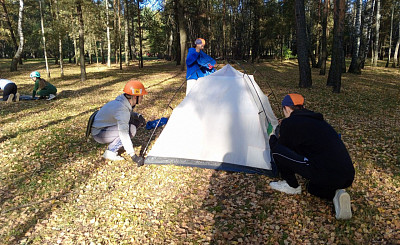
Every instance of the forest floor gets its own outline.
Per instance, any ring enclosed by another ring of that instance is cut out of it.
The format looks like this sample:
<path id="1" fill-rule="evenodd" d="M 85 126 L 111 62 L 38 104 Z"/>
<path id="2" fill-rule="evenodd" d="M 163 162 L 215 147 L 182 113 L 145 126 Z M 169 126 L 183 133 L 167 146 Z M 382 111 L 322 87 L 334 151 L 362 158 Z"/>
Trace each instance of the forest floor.
<path id="1" fill-rule="evenodd" d="M 58 87 L 58 97 L 51 101 L 24 101 L 8 104 L 0 101 L 0 244 L 375 244 L 400 244 L 400 69 L 379 67 L 374 69 L 367 67 L 361 75 L 343 74 L 341 94 L 333 94 L 330 87 L 325 87 L 327 76 L 319 76 L 319 69 L 313 69 L 313 87 L 309 89 L 298 89 L 298 67 L 295 61 L 280 62 L 274 61 L 257 64 L 256 81 L 266 94 L 270 93 L 269 82 L 278 99 L 270 97 L 275 109 L 283 96 L 290 92 L 299 92 L 305 96 L 308 108 L 323 113 L 327 121 L 341 134 L 355 165 L 356 177 L 352 187 L 348 189 L 352 199 L 353 219 L 345 221 L 335 220 L 332 202 L 313 197 L 305 191 L 300 195 L 288 195 L 271 190 L 268 183 L 274 179 L 265 176 L 186 167 L 149 165 L 138 168 L 129 160 L 117 162 L 104 161 L 101 156 L 107 146 L 85 140 L 86 123 L 92 112 L 120 94 L 126 81 L 134 77 L 143 81 L 149 93 L 135 110 L 143 114 L 147 120 L 160 118 L 174 92 L 184 82 L 185 76 L 172 62 L 146 61 L 142 70 L 136 64 L 119 70 L 117 66 L 110 68 L 95 64 L 87 66 L 87 81 L 81 83 L 79 67 L 67 63 L 65 67 L 65 77 L 61 80 L 58 67 L 52 64 L 50 82 Z M 44 63 L 37 60 L 28 61 L 14 73 L 8 72 L 9 60 L 0 60 L 0 75 L 15 81 L 21 94 L 30 95 L 33 88 L 29 75 L 34 69 L 46 75 Z M 133 142 L 136 150 L 149 138 L 150 131 L 141 128 Z M 184 86 L 172 104 L 174 109 L 185 96 Z M 253 65 L 245 64 L 246 71 L 254 73 Z"/>

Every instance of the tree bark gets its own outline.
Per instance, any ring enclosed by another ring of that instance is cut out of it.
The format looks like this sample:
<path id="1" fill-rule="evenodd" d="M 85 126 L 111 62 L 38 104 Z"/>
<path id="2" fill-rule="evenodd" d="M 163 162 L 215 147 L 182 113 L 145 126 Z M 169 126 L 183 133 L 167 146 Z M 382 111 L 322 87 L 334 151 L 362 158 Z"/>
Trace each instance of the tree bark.
<path id="1" fill-rule="evenodd" d="M 110 35 L 109 18 L 109 5 L 108 0 L 106 0 L 106 16 L 107 40 L 107 67 L 111 67 L 111 44 Z"/>
<path id="2" fill-rule="evenodd" d="M 14 51 L 15 53 L 18 49 L 18 44 L 16 38 L 14 34 L 14 31 L 12 27 L 11 21 L 10 21 L 6 5 L 5 4 L 5 0 L 0 0 L 1 3 L 3 7 L 4 11 L 4 16 L 6 20 L 10 33 L 12 41 L 13 41 L 14 47 Z"/>
<path id="3" fill-rule="evenodd" d="M 331 66 L 329 72 L 327 83 L 328 86 L 333 86 L 333 93 L 340 93 L 341 85 L 341 79 L 343 63 L 343 57 L 344 53 L 343 48 L 343 32 L 344 28 L 345 6 L 345 0 L 335 0 L 334 9 L 334 36 L 333 40 L 332 57 Z"/>
<path id="4" fill-rule="evenodd" d="M 79 41 L 80 59 L 81 79 L 81 80 L 83 83 L 86 79 L 85 60 L 84 41 L 84 25 L 82 11 L 82 0 L 76 0 L 76 5 L 79 22 Z"/>
<path id="5" fill-rule="evenodd" d="M 388 59 L 385 67 L 388 67 L 391 59 L 392 42 L 393 27 L 393 23 L 394 9 L 394 5 L 392 6 L 391 21 L 390 31 L 389 44 L 389 48 Z M 400 36 L 400 33 L 399 34 Z"/>
<path id="6" fill-rule="evenodd" d="M 46 41 L 44 29 L 44 22 L 43 18 L 42 5 L 41 0 L 39 0 L 40 17 L 41 19 L 41 28 L 43 43 L 44 53 L 46 69 L 47 77 L 48 78 L 52 77 L 50 75 L 50 73 L 48 63 L 46 47 Z"/>
<path id="7" fill-rule="evenodd" d="M 360 44 L 361 36 L 361 16 L 362 4 L 362 0 L 357 0 L 356 3 L 356 12 L 354 34 L 355 35 L 353 43 L 352 59 L 351 62 L 348 72 L 356 74 L 361 74 L 360 60 L 359 57 Z"/>
<path id="8" fill-rule="evenodd" d="M 140 19 L 141 12 L 140 9 L 140 1 L 137 1 L 138 15 L 138 24 L 139 40 L 139 53 L 140 57 L 139 64 L 139 68 L 143 68 L 143 61 L 142 44 L 142 31 Z"/>
<path id="9" fill-rule="evenodd" d="M 372 30 L 372 26 L 374 13 L 375 5 L 375 0 L 369 0 L 367 4 L 367 12 L 366 10 L 367 20 L 364 22 L 367 22 L 366 32 L 365 41 L 365 45 L 362 53 L 360 54 L 362 55 L 361 62 L 360 67 L 361 65 L 361 69 L 363 69 L 365 65 L 365 61 L 368 56 L 371 40 Z"/>
<path id="10" fill-rule="evenodd" d="M 381 18 L 380 11 L 380 0 L 377 0 L 376 7 L 376 16 L 375 33 L 374 51 L 374 56 L 372 65 L 375 67 L 377 66 L 378 57 L 379 53 L 379 40 L 380 22 L 380 16 Z"/>
<path id="11" fill-rule="evenodd" d="M 179 24 L 180 48 L 181 70 L 184 71 L 186 67 L 186 63 L 185 61 L 186 57 L 185 56 L 186 48 L 187 36 L 185 22 L 184 4 L 184 0 L 179 0 L 178 3 Z"/>
<path id="12" fill-rule="evenodd" d="M 21 58 L 22 52 L 23 52 L 24 40 L 23 32 L 22 28 L 23 20 L 24 0 L 19 0 L 20 6 L 19 5 L 18 24 L 19 44 L 18 48 L 12 60 L 10 69 L 11 73 L 13 71 L 17 71 L 17 67 L 18 63 Z"/>
<path id="13" fill-rule="evenodd" d="M 61 30 L 58 30 L 58 35 L 59 43 L 58 41 L 59 49 L 59 55 L 60 73 L 62 79 L 64 77 L 63 60 L 63 47 L 62 36 Z M 55 0 L 56 14 L 56 18 L 57 22 L 59 21 L 60 17 L 59 18 L 60 13 L 59 11 L 58 0 Z"/>
<path id="14" fill-rule="evenodd" d="M 321 58 L 320 75 L 325 75 L 326 73 L 327 50 L 327 20 L 328 16 L 329 4 L 330 0 L 324 0 L 324 7 L 322 15 L 322 19 L 321 24 L 322 28 L 321 47 Z"/>
<path id="15" fill-rule="evenodd" d="M 118 19 L 118 39 L 119 51 L 119 55 L 120 59 L 119 60 L 120 70 L 122 70 L 122 45 L 121 28 L 121 4 L 120 0 L 118 0 L 117 3 L 118 3 L 117 7 L 118 15 L 117 13 Z"/>
<path id="16" fill-rule="evenodd" d="M 299 87 L 307 88 L 312 86 L 311 70 L 308 58 L 308 46 L 306 28 L 305 11 L 304 0 L 296 0 L 295 3 L 296 26 L 297 28 L 297 50 L 300 76 Z"/>
<path id="17" fill-rule="evenodd" d="M 395 49 L 393 60 L 392 67 L 395 68 L 398 64 L 398 54 L 400 43 L 400 22 L 399 20 L 398 27 L 398 38 Z"/>
<path id="18" fill-rule="evenodd" d="M 129 39 L 129 22 L 128 17 L 129 15 L 128 0 L 124 0 L 124 33 L 124 42 L 125 59 L 125 63 L 128 67 L 129 63 L 129 49 L 128 45 Z"/>

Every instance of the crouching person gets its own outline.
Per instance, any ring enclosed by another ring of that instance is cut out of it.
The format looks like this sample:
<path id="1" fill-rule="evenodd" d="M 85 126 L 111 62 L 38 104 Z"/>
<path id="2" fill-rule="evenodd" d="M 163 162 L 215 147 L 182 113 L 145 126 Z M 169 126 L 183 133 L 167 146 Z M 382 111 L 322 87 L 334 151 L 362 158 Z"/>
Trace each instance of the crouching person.
<path id="1" fill-rule="evenodd" d="M 120 95 L 114 100 L 107 103 L 99 110 L 94 119 L 91 131 L 94 140 L 102 144 L 109 144 L 108 149 L 104 152 L 103 157 L 109 160 L 122 160 L 125 159 L 118 154 L 124 149 L 132 158 L 134 161 L 135 153 L 131 139 L 135 136 L 137 128 L 146 124 L 146 122 L 142 115 L 133 112 L 133 108 L 138 104 L 140 104 L 143 98 L 147 93 L 141 81 L 131 80 L 125 86 L 123 91 L 124 93 Z"/>
<path id="2" fill-rule="evenodd" d="M 270 182 L 270 188 L 290 194 L 301 194 L 301 187 L 296 178 L 295 174 L 299 174 L 308 180 L 307 191 L 311 194 L 321 198 L 333 200 L 337 219 L 350 219 L 352 216 L 351 209 L 350 196 L 344 189 L 351 186 L 354 179 L 355 172 L 353 164 L 346 148 L 336 131 L 324 120 L 322 114 L 311 111 L 304 108 L 304 98 L 298 94 L 289 94 L 284 97 L 282 104 L 285 119 L 281 121 L 279 138 L 273 134 L 270 138 L 270 146 L 272 150 L 272 157 L 284 181 Z"/>

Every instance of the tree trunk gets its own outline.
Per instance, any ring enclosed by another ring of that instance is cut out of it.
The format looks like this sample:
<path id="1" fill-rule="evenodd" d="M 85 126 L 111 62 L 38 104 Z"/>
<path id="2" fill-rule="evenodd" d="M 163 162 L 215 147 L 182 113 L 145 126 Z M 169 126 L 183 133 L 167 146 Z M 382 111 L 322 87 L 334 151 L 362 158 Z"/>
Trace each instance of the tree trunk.
<path id="1" fill-rule="evenodd" d="M 295 11 L 297 31 L 297 50 L 300 76 L 299 87 L 307 88 L 312 86 L 311 70 L 308 58 L 308 46 L 306 29 L 305 8 L 304 4 L 304 0 L 295 0 Z"/>
<path id="2" fill-rule="evenodd" d="M 223 14 L 222 19 L 223 24 L 222 27 L 223 27 L 222 30 L 223 34 L 222 32 L 223 44 L 223 58 L 225 61 L 226 57 L 227 54 L 226 53 L 227 48 L 226 50 L 226 28 L 227 30 L 226 25 L 226 0 L 223 0 L 223 11 L 222 16 Z"/>
<path id="3" fill-rule="evenodd" d="M 345 6 L 345 0 L 335 0 L 334 9 L 334 36 L 333 41 L 334 39 L 332 50 L 332 57 L 331 66 L 329 72 L 327 83 L 328 86 L 333 86 L 333 93 L 340 93 L 341 83 L 341 79 L 342 71 L 343 63 L 342 65 L 344 52 L 343 51 L 343 32 L 344 28 Z"/>
<path id="4" fill-rule="evenodd" d="M 361 68 L 359 62 L 360 62 L 359 55 L 360 46 L 361 32 L 361 16 L 362 4 L 362 0 L 357 0 L 356 3 L 356 12 L 354 33 L 355 35 L 353 43 L 352 58 L 350 66 L 348 72 L 356 74 L 361 74 Z"/>
<path id="5" fill-rule="evenodd" d="M 122 70 L 122 45 L 121 28 L 121 4 L 120 0 L 118 0 L 117 3 L 118 3 L 117 7 L 118 15 L 117 13 L 118 21 L 118 39 L 119 51 L 119 55 L 120 59 L 119 60 L 120 70 Z"/>
<path id="6" fill-rule="evenodd" d="M 124 37 L 125 40 L 124 44 L 125 58 L 125 63 L 128 67 L 129 63 L 129 49 L 128 45 L 129 37 L 129 22 L 128 17 L 129 15 L 128 0 L 124 0 Z"/>
<path id="7" fill-rule="evenodd" d="M 20 5 L 19 7 L 18 22 L 18 26 L 19 42 L 20 42 L 17 50 L 12 60 L 10 69 L 11 73 L 13 71 L 17 71 L 17 67 L 18 63 L 21 58 L 21 55 L 23 51 L 24 41 L 23 31 L 22 29 L 23 19 L 24 1 L 25 0 L 21 0 L 19 1 Z"/>
<path id="8" fill-rule="evenodd" d="M 138 24 L 139 40 L 139 59 L 140 57 L 139 64 L 139 68 L 143 68 L 143 62 L 142 45 L 142 32 L 140 20 L 141 11 L 140 10 L 140 1 L 137 1 L 138 13 Z"/>
<path id="9" fill-rule="evenodd" d="M 111 44 L 110 35 L 109 18 L 109 5 L 108 0 L 106 0 L 106 14 L 107 36 L 107 67 L 111 67 Z"/>
<path id="10" fill-rule="evenodd" d="M 398 66 L 398 54 L 400 43 L 400 22 L 399 20 L 398 27 L 398 38 L 395 49 L 394 54 L 392 66 L 394 68 L 395 68 L 397 64 Z"/>
<path id="11" fill-rule="evenodd" d="M 8 12 L 5 4 L 5 0 L 0 0 L 1 3 L 3 7 L 4 11 L 4 16 L 6 20 L 10 33 L 12 41 L 13 41 L 14 47 L 14 52 L 17 52 L 18 48 L 18 44 L 15 36 L 14 33 L 11 22 L 9 18 Z"/>
<path id="12" fill-rule="evenodd" d="M 131 29 L 132 36 L 131 34 L 131 38 L 132 54 L 132 60 L 136 60 L 136 51 L 137 53 L 136 48 L 135 32 L 134 23 L 135 23 L 134 18 L 132 13 L 131 26 L 132 31 Z M 133 10 L 132 12 L 134 12 Z"/>
<path id="13" fill-rule="evenodd" d="M 388 67 L 391 59 L 392 41 L 393 25 L 394 8 L 394 4 L 392 7 L 391 20 L 390 32 L 389 45 L 389 50 L 388 59 L 386 65 L 386 67 Z M 399 34 L 400 36 L 400 33 Z"/>
<path id="14" fill-rule="evenodd" d="M 365 60 L 367 59 L 369 51 L 371 41 L 372 29 L 373 18 L 374 14 L 375 4 L 375 0 L 369 0 L 367 4 L 367 9 L 366 13 L 367 17 L 366 23 L 367 21 L 366 35 L 365 40 L 365 44 L 363 52 L 361 55 L 362 55 L 361 62 L 360 67 L 361 65 L 361 69 L 363 69 L 365 65 Z"/>
<path id="15" fill-rule="evenodd" d="M 82 0 L 76 0 L 76 5 L 79 22 L 79 41 L 80 59 L 81 79 L 81 80 L 83 83 L 86 79 L 85 60 L 84 41 L 84 25 L 82 11 Z"/>
<path id="16" fill-rule="evenodd" d="M 381 18 L 380 11 L 380 0 L 377 0 L 376 9 L 376 16 L 375 33 L 374 51 L 374 56 L 372 65 L 375 67 L 377 66 L 378 57 L 379 53 L 379 40 L 380 22 L 380 16 Z"/>
<path id="17" fill-rule="evenodd" d="M 186 59 L 185 55 L 186 49 L 187 36 L 185 23 L 184 6 L 184 0 L 179 0 L 178 2 L 179 26 L 180 42 L 180 46 L 181 70 L 184 71 L 186 67 L 185 65 L 186 65 L 185 59 Z"/>
<path id="18" fill-rule="evenodd" d="M 323 11 L 321 24 L 322 28 L 321 47 L 321 58 L 320 75 L 325 75 L 326 73 L 327 50 L 327 23 L 329 4 L 330 0 L 324 0 L 324 7 Z"/>
<path id="19" fill-rule="evenodd" d="M 39 0 L 40 15 L 41 21 L 41 28 L 43 43 L 44 52 L 45 62 L 46 68 L 47 78 L 50 78 L 50 73 L 48 63 L 46 48 L 46 41 L 44 29 L 44 22 L 43 18 L 42 5 L 41 0 Z"/>

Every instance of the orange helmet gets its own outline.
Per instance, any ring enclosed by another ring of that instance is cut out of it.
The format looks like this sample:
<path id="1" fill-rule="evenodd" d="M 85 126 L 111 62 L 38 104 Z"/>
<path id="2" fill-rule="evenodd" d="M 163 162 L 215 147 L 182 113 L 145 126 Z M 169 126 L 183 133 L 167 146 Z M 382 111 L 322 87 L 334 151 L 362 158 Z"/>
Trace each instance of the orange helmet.
<path id="1" fill-rule="evenodd" d="M 131 80 L 127 82 L 124 88 L 123 92 L 127 94 L 136 96 L 140 96 L 148 94 L 144 87 L 144 86 L 140 81 L 136 80 Z"/>

